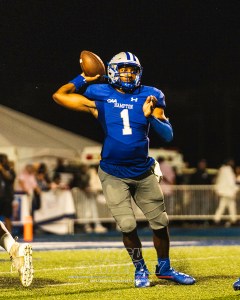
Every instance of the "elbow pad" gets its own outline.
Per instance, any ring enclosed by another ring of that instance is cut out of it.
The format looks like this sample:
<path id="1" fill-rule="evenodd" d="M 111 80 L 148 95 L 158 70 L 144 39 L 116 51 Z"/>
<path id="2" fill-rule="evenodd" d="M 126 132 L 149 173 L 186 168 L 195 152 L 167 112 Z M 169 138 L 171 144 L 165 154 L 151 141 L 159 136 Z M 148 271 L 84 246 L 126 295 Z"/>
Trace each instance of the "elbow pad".
<path id="1" fill-rule="evenodd" d="M 173 132 L 172 127 L 169 121 L 165 120 L 160 120 L 154 117 L 155 116 L 150 116 L 148 119 L 151 125 L 159 136 L 166 142 L 168 142 L 172 141 L 173 137 Z"/>

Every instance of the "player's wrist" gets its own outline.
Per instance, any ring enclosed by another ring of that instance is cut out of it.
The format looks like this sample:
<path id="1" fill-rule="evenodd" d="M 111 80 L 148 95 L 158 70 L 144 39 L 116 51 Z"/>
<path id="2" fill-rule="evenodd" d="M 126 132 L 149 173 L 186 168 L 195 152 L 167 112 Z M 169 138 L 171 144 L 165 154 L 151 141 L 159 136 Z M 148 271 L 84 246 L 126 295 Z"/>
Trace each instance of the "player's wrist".
<path id="1" fill-rule="evenodd" d="M 149 120 L 150 120 L 154 118 L 155 117 L 151 114 L 147 115 L 149 116 L 144 116 Z"/>
<path id="2" fill-rule="evenodd" d="M 79 75 L 70 81 L 69 82 L 69 83 L 73 83 L 75 87 L 76 91 L 77 91 L 85 85 L 87 84 L 86 79 L 83 77 L 85 76 Z"/>

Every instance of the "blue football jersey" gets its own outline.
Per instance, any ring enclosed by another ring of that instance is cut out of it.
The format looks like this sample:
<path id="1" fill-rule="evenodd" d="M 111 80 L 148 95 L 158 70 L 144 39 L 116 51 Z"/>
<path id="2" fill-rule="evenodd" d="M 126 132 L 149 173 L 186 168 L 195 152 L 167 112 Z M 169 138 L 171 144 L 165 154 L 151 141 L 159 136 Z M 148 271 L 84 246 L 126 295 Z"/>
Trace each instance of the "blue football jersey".
<path id="1" fill-rule="evenodd" d="M 143 105 L 146 99 L 150 95 L 154 95 L 157 99 L 157 107 L 165 108 L 165 103 L 164 94 L 159 90 L 153 87 L 147 86 L 142 86 L 130 94 L 125 94 L 121 93 L 108 84 L 93 84 L 88 86 L 84 94 L 87 98 L 95 101 L 98 112 L 98 121 L 100 122 L 105 134 L 105 137 L 102 149 L 100 165 L 104 171 L 112 175 L 123 178 L 132 178 L 140 175 L 147 171 L 154 162 L 153 158 L 148 156 L 149 144 L 148 131 L 149 133 L 149 123 L 143 112 Z"/>

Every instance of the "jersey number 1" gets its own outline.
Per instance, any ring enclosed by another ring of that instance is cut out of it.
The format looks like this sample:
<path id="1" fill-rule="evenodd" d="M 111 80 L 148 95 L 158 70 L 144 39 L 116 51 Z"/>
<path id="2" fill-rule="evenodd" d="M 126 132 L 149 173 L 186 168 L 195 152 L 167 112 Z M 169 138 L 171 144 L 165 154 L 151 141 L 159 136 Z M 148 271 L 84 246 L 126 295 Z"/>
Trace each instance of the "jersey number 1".
<path id="1" fill-rule="evenodd" d="M 132 128 L 130 127 L 129 116 L 128 109 L 123 109 L 120 114 L 122 119 L 123 119 L 123 129 L 122 131 L 123 135 L 131 135 L 132 133 Z"/>

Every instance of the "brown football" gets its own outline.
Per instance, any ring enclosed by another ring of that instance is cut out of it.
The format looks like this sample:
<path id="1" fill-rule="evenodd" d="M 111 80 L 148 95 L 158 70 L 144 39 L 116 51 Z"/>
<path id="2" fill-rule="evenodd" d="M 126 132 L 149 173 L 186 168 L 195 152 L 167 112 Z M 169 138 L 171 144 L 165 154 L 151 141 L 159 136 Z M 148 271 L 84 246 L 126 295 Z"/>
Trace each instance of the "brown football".
<path id="1" fill-rule="evenodd" d="M 101 58 L 94 53 L 86 50 L 83 50 L 80 54 L 80 64 L 81 68 L 85 75 L 90 76 L 95 76 L 99 74 L 102 76 L 106 74 L 106 71 L 105 66 Z"/>

